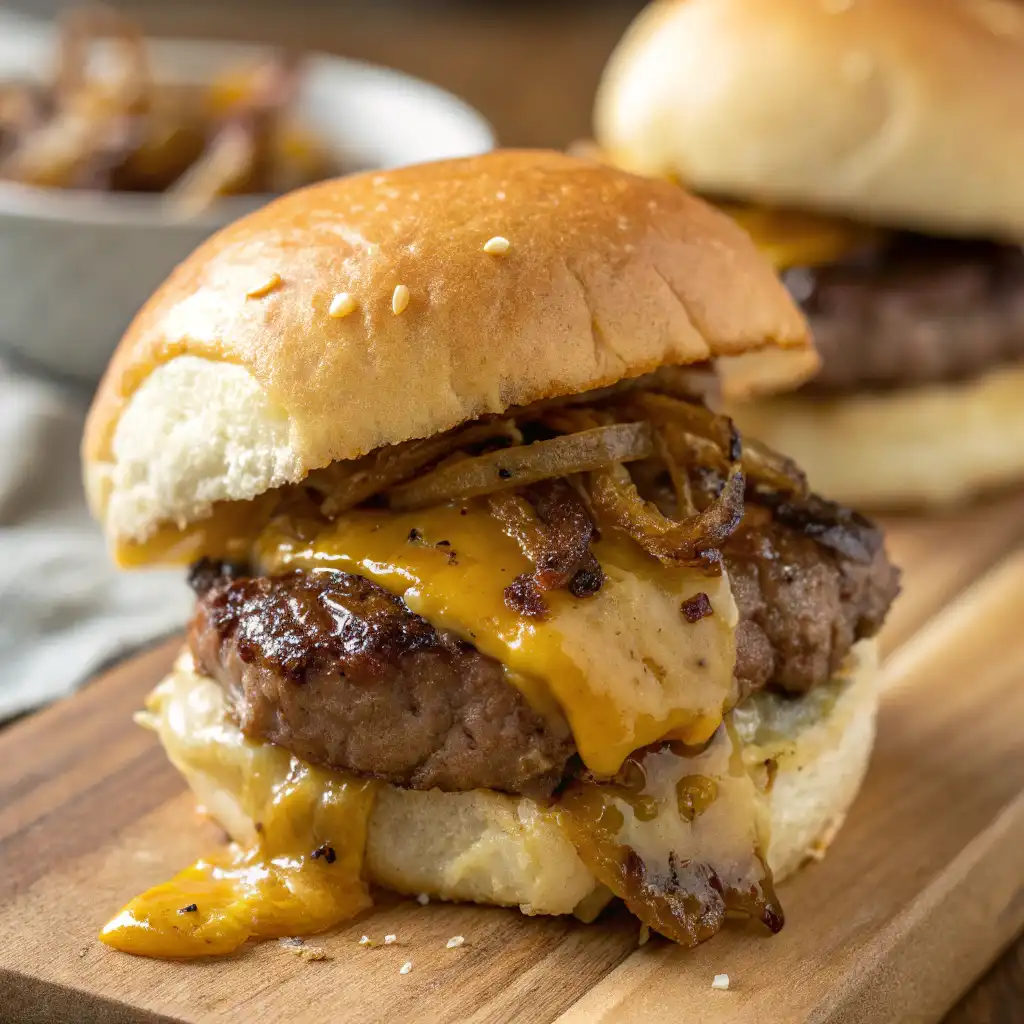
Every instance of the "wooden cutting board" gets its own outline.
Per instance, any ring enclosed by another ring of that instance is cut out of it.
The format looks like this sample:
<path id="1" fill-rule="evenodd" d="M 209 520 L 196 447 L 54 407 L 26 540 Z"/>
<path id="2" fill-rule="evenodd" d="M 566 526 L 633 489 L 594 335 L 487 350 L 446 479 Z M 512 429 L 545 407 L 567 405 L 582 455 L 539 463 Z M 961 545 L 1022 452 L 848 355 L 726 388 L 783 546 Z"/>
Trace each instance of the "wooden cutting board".
<path id="1" fill-rule="evenodd" d="M 774 939 L 737 925 L 690 953 L 657 939 L 638 949 L 636 923 L 622 913 L 585 927 L 570 919 L 530 919 L 508 910 L 387 900 L 346 928 L 315 940 L 328 959 L 307 962 L 271 941 L 230 959 L 195 963 L 158 963 L 113 952 L 96 941 L 97 929 L 132 895 L 167 876 L 223 837 L 200 817 L 151 735 L 132 725 L 131 714 L 171 661 L 178 641 L 165 644 L 108 674 L 74 697 L 0 733 L 0 1018 L 21 1021 L 315 1021 L 350 1022 L 535 1021 L 588 1024 L 595 1021 L 814 1022 L 825 1024 L 937 1020 L 1024 925 L 1024 548 L 1024 495 L 943 520 L 892 524 L 889 548 L 906 570 L 905 589 L 883 636 L 887 660 L 877 750 L 863 791 L 828 857 L 782 887 L 788 925 Z M 358 946 L 359 935 L 397 934 L 397 945 L 372 950 Z M 711 990 L 716 973 L 729 973 L 729 991 Z M 445 948 L 454 934 L 467 939 L 460 949 Z"/>

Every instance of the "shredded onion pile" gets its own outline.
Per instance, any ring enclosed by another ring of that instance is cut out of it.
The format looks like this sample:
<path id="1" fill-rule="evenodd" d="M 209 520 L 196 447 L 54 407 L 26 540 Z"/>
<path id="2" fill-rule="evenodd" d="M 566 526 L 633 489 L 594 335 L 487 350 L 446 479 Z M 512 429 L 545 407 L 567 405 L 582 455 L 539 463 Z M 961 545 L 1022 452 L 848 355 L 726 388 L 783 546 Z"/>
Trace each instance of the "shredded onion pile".
<path id="1" fill-rule="evenodd" d="M 0 178 L 36 187 L 161 194 L 178 214 L 196 214 L 224 195 L 282 193 L 329 176 L 338 169 L 322 144 L 297 124 L 293 111 L 304 86 L 302 65 L 294 53 L 271 54 L 251 68 L 229 68 L 205 85 L 165 80 L 138 24 L 111 8 L 96 5 L 74 9 L 59 19 L 52 73 L 47 82 L 28 77 L 0 82 Z M 107 49 L 102 63 L 96 59 L 99 46 Z"/>

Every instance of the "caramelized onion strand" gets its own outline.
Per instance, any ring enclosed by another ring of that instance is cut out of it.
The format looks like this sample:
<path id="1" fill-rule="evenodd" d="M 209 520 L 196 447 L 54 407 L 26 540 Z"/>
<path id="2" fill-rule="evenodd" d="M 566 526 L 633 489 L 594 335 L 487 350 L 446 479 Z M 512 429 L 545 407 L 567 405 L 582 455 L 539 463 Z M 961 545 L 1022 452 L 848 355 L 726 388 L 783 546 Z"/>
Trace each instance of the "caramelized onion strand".
<path id="1" fill-rule="evenodd" d="M 388 504 L 394 510 L 411 510 L 492 493 L 505 489 L 520 488 L 545 480 L 594 470 L 614 464 L 649 457 L 653 451 L 653 435 L 648 423 L 617 423 L 488 453 L 441 466 L 423 476 L 388 491 Z"/>
<path id="2" fill-rule="evenodd" d="M 600 524 L 612 526 L 631 536 L 643 549 L 666 565 L 712 567 L 720 562 L 720 556 L 716 550 L 738 526 L 743 512 L 744 482 L 742 473 L 737 469 L 731 473 L 717 499 L 705 509 L 682 520 L 670 520 L 651 502 L 645 501 L 639 494 L 627 470 L 620 465 L 591 473 L 589 478 L 591 499 Z"/>
<path id="3" fill-rule="evenodd" d="M 647 418 L 665 432 L 666 440 L 676 447 L 675 457 L 679 460 L 696 457 L 699 464 L 724 471 L 730 458 L 729 448 L 732 444 L 731 421 L 694 402 L 653 391 L 638 391 L 629 395 L 627 401 L 621 404 L 625 413 L 633 418 Z M 806 477 L 793 460 L 754 440 L 743 437 L 742 467 L 747 480 L 777 492 L 794 495 L 805 495 L 808 490 Z"/>
<path id="4" fill-rule="evenodd" d="M 409 478 L 425 467 L 454 452 L 495 441 L 503 441 L 520 444 L 523 436 L 512 420 L 494 418 L 433 437 L 379 449 L 360 459 L 347 462 L 337 462 L 310 474 L 302 484 L 322 495 L 321 512 L 331 519 L 365 501 L 382 491 Z"/>
<path id="5" fill-rule="evenodd" d="M 576 597 L 592 596 L 603 584 L 603 573 L 590 548 L 593 524 L 580 498 L 566 481 L 545 482 L 532 489 L 533 504 L 523 496 L 507 491 L 495 492 L 487 497 L 489 509 L 509 537 L 516 541 L 523 553 L 535 567 L 533 573 L 517 578 L 505 592 L 506 604 L 521 613 L 537 617 L 542 607 L 547 610 L 540 593 L 568 587 Z"/>
<path id="6" fill-rule="evenodd" d="M 670 742 L 648 747 L 631 754 L 612 780 L 584 776 L 571 780 L 561 795 L 560 821 L 584 863 L 641 921 L 687 948 L 711 938 L 722 928 L 729 913 L 741 913 L 761 922 L 773 933 L 781 929 L 785 920 L 764 854 L 767 843 L 767 820 L 762 799 L 738 752 L 739 741 L 727 719 L 703 749 Z"/>

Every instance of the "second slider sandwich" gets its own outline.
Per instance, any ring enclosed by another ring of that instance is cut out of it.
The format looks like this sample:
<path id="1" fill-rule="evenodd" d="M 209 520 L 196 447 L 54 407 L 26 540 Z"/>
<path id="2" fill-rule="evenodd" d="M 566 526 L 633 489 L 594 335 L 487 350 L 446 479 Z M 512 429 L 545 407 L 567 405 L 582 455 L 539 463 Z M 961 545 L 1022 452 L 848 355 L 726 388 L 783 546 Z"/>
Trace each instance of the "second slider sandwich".
<path id="1" fill-rule="evenodd" d="M 231 952 L 251 938 L 302 935 L 332 927 L 369 906 L 371 883 L 407 894 L 519 906 L 528 913 L 594 915 L 615 894 L 647 925 L 688 946 L 714 935 L 732 911 L 779 929 L 783 915 L 772 883 L 824 848 L 856 795 L 871 749 L 876 702 L 872 640 L 898 587 L 878 530 L 864 519 L 809 492 L 795 464 L 741 436 L 702 400 L 719 388 L 739 394 L 793 384 L 816 366 L 803 320 L 755 246 L 729 219 L 674 186 L 552 153 L 504 152 L 321 184 L 275 202 L 219 234 L 183 264 L 143 310 L 120 346 L 90 414 L 84 452 L 89 497 L 122 563 L 188 562 L 197 599 L 186 650 L 143 714 L 206 808 L 237 842 L 131 902 L 103 931 L 108 944 L 142 955 L 193 956 Z"/>
<path id="2" fill-rule="evenodd" d="M 728 207 L 772 259 L 808 317 L 823 363 L 816 378 L 794 395 L 735 407 L 740 426 L 799 459 L 813 484 L 834 498 L 867 507 L 953 503 L 987 489 L 1024 480 L 1024 3 L 999 0 L 670 0 L 653 4 L 640 15 L 611 59 L 599 92 L 595 117 L 596 138 L 608 159 L 635 172 L 670 177 Z"/>

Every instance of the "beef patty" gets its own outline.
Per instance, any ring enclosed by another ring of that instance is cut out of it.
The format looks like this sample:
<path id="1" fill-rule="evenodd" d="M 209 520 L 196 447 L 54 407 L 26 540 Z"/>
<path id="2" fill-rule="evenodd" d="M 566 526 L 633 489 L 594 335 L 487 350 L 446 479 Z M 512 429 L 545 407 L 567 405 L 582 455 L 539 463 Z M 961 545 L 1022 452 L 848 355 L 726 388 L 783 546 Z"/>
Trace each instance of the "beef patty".
<path id="1" fill-rule="evenodd" d="M 398 598 L 363 577 L 330 570 L 314 570 L 273 577 L 232 579 L 213 571 L 194 576 L 200 595 L 188 638 L 199 669 L 224 685 L 240 725 L 247 736 L 277 743 L 306 760 L 380 778 L 412 788 L 439 788 L 450 791 L 488 788 L 536 796 L 548 795 L 562 778 L 575 747 L 565 719 L 539 716 L 508 681 L 499 662 L 417 616 Z M 742 526 L 723 549 L 740 613 L 736 672 L 742 695 L 770 684 L 798 693 L 830 678 L 856 640 L 875 633 L 898 588 L 898 573 L 887 560 L 877 531 L 869 533 L 871 551 L 842 551 L 784 522 L 787 512 L 749 505 Z"/>
<path id="2" fill-rule="evenodd" d="M 971 377 L 998 365 L 1024 359 L 1024 250 L 1020 247 L 929 238 L 915 235 L 895 235 L 885 244 L 846 260 L 814 268 L 795 268 L 783 277 L 808 317 L 823 366 L 818 375 L 804 390 L 810 393 L 833 394 L 857 390 L 894 388 Z"/>
<path id="3" fill-rule="evenodd" d="M 362 576 L 329 570 L 296 571 L 276 577 L 200 579 L 201 593 L 189 630 L 189 642 L 199 669 L 224 685 L 244 734 L 279 744 L 307 761 L 350 770 L 416 789 L 440 788 L 447 791 L 487 788 L 536 795 L 551 793 L 575 747 L 565 719 L 540 717 L 505 677 L 501 663 L 412 613 L 401 600 Z"/>
<path id="4" fill-rule="evenodd" d="M 802 693 L 834 676 L 855 641 L 876 634 L 899 590 L 899 572 L 887 558 L 880 531 L 873 529 L 858 531 L 868 546 L 858 551 L 844 550 L 843 542 L 835 547 L 827 535 L 817 539 L 778 520 L 789 513 L 748 503 L 740 526 L 722 549 L 740 616 L 736 637 L 737 657 L 735 672 L 742 697 L 768 686 L 790 693 Z M 844 516 L 851 514 L 834 506 L 828 506 Z"/>

